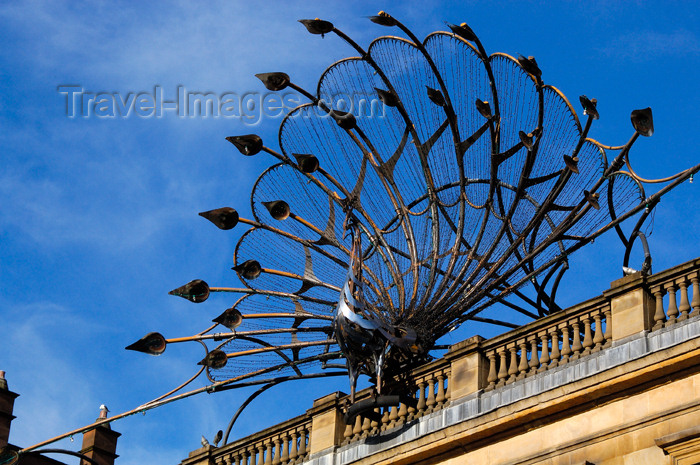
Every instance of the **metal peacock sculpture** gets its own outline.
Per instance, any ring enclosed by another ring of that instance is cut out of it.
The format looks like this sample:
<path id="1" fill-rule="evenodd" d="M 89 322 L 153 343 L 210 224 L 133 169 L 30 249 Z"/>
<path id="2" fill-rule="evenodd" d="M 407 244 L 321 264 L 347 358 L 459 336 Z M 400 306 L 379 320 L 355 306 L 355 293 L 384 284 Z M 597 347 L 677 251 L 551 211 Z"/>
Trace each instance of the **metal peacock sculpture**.
<path id="1" fill-rule="evenodd" d="M 251 193 L 252 219 L 241 218 L 234 208 L 225 207 L 199 213 L 221 229 L 248 227 L 235 247 L 234 266 L 242 287 L 213 287 L 198 279 L 170 292 L 196 303 L 206 301 L 212 291 L 236 294 L 237 300 L 204 331 L 189 337 L 168 339 L 153 332 L 126 348 L 158 355 L 171 343 L 197 340 L 206 348 L 201 369 L 213 383 L 205 388 L 210 391 L 253 385 L 262 386 L 256 394 L 285 380 L 349 374 L 353 395 L 359 374 L 371 375 L 380 396 L 385 379 L 428 359 L 441 337 L 465 322 L 478 321 L 513 328 L 522 316 L 535 319 L 559 310 L 554 298 L 570 254 L 613 228 L 625 247 L 623 264 L 628 270 L 631 251 L 638 238 L 646 254 L 641 271 L 650 272 L 651 259 L 641 227 L 661 196 L 700 170 L 700 164 L 665 179 L 644 180 L 631 167 L 630 151 L 639 136 L 650 137 L 654 131 L 651 108 L 631 112 L 632 136 L 623 146 L 607 146 L 587 137 L 593 121 L 599 117 L 595 99 L 581 96 L 582 121 L 565 95 L 545 83 L 535 59 L 488 52 L 468 25 L 449 25 L 450 32 L 434 32 L 421 41 L 396 18 L 382 12 L 369 19 L 378 25 L 397 29 L 407 37 L 381 36 L 364 49 L 329 22 L 318 19 L 301 21 L 311 34 L 336 34 L 356 50 L 358 55 L 335 62 L 321 75 L 315 92 L 305 91 L 281 71 L 257 75 L 269 91 L 291 88 L 309 99 L 286 114 L 279 130 L 279 153 L 253 134 L 227 138 L 246 157 L 265 152 L 278 162 L 261 173 Z M 376 114 L 363 115 L 361 110 L 370 98 L 379 103 Z M 657 181 L 667 185 L 648 197 L 643 186 Z M 628 233 L 619 224 L 636 215 L 637 221 Z"/>

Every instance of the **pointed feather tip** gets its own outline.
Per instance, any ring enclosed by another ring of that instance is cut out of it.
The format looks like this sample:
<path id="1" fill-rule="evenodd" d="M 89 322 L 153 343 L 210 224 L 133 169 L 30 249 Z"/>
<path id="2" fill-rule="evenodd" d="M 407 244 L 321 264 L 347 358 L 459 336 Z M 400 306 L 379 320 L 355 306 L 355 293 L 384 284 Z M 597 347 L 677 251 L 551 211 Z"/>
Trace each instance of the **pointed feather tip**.
<path id="1" fill-rule="evenodd" d="M 542 73 L 534 57 L 534 56 L 525 57 L 521 55 L 519 55 L 517 60 L 521 67 L 529 74 L 536 77 L 536 78 L 540 78 Z"/>
<path id="2" fill-rule="evenodd" d="M 234 209 L 229 207 L 223 207 L 217 209 L 201 212 L 198 215 L 208 220 L 220 229 L 225 230 L 229 230 L 233 228 L 238 224 L 239 218 L 238 212 Z"/>
<path id="3" fill-rule="evenodd" d="M 248 260 L 231 268 L 241 275 L 244 279 L 251 280 L 257 278 L 261 274 L 262 270 L 260 263 L 256 260 Z"/>
<path id="4" fill-rule="evenodd" d="M 288 203 L 283 200 L 276 200 L 272 201 L 266 202 L 261 202 L 266 208 L 271 216 L 276 220 L 281 221 L 287 219 L 290 215 L 291 211 Z"/>
<path id="5" fill-rule="evenodd" d="M 370 21 L 381 26 L 392 27 L 397 25 L 398 21 L 390 15 L 384 11 L 380 11 L 377 15 L 369 17 Z"/>
<path id="6" fill-rule="evenodd" d="M 233 331 L 238 327 L 239 327 L 243 320 L 243 317 L 240 311 L 239 311 L 233 307 L 226 309 L 221 315 L 219 315 L 211 321 L 220 324 L 228 328 Z"/>
<path id="7" fill-rule="evenodd" d="M 475 42 L 477 39 L 477 37 L 473 30 L 464 22 L 459 25 L 452 24 L 446 22 L 445 24 L 451 29 L 454 34 L 470 42 Z"/>
<path id="8" fill-rule="evenodd" d="M 355 129 L 357 126 L 357 122 L 355 116 L 351 113 L 340 110 L 331 110 L 329 114 L 336 122 L 342 129 L 349 130 Z"/>
<path id="9" fill-rule="evenodd" d="M 317 157 L 313 155 L 309 154 L 302 154 L 292 153 L 297 162 L 297 166 L 302 172 L 307 174 L 311 174 L 317 171 L 320 165 Z"/>
<path id="10" fill-rule="evenodd" d="M 256 77 L 261 80 L 264 85 L 268 90 L 273 91 L 277 91 L 285 89 L 289 85 L 290 81 L 290 77 L 286 73 L 280 72 L 271 72 L 269 73 L 265 73 L 255 74 Z"/>
<path id="11" fill-rule="evenodd" d="M 564 155 L 563 157 L 566 167 L 571 171 L 576 174 L 579 174 L 578 164 L 578 157 L 572 157 L 568 155 Z"/>
<path id="12" fill-rule="evenodd" d="M 589 191 L 585 190 L 584 191 L 584 197 L 591 207 L 597 210 L 600 210 L 600 206 L 598 200 L 600 196 L 600 194 L 596 193 L 590 193 Z"/>
<path id="13" fill-rule="evenodd" d="M 523 131 L 519 131 L 519 137 L 524 146 L 529 150 L 531 150 L 534 146 L 534 132 L 532 133 L 526 133 Z"/>
<path id="14" fill-rule="evenodd" d="M 207 354 L 204 359 L 197 363 L 197 365 L 202 365 L 214 369 L 220 369 L 224 367 L 227 363 L 228 359 L 226 353 L 219 349 L 215 349 Z"/>
<path id="15" fill-rule="evenodd" d="M 298 21 L 304 25 L 309 33 L 323 36 L 333 30 L 335 26 L 330 22 L 316 18 L 314 19 L 303 19 Z"/>
<path id="16" fill-rule="evenodd" d="M 597 99 L 593 98 L 594 99 L 588 99 L 585 95 L 581 95 L 579 99 L 582 106 L 584 115 L 589 115 L 595 120 L 599 119 L 599 114 L 597 108 Z"/>
<path id="17" fill-rule="evenodd" d="M 258 135 L 252 134 L 226 137 L 226 140 L 235 146 L 240 152 L 242 154 L 246 156 L 251 156 L 255 155 L 261 151 L 263 147 L 263 141 Z"/>
<path id="18" fill-rule="evenodd" d="M 398 105 L 399 101 L 398 97 L 393 93 L 389 91 L 378 88 L 374 88 L 377 93 L 381 101 L 387 106 L 391 107 L 395 107 Z"/>
<path id="19" fill-rule="evenodd" d="M 489 119 L 492 117 L 492 114 L 489 102 L 487 101 L 483 101 L 479 99 L 476 99 L 476 107 L 479 112 L 484 118 Z"/>
<path id="20" fill-rule="evenodd" d="M 196 279 L 169 292 L 169 295 L 179 296 L 195 303 L 200 303 L 205 301 L 209 296 L 210 290 L 208 284 L 204 281 L 200 279 Z"/>
<path id="21" fill-rule="evenodd" d="M 643 109 L 635 110 L 631 112 L 631 121 L 634 128 L 636 132 L 640 135 L 645 137 L 649 137 L 653 135 L 654 131 L 652 111 L 650 107 Z"/>
<path id="22" fill-rule="evenodd" d="M 442 93 L 440 90 L 432 88 L 426 85 L 427 93 L 430 100 L 434 103 L 439 106 L 445 106 L 446 102 Z"/>
<path id="23" fill-rule="evenodd" d="M 124 348 L 127 350 L 131 350 L 157 356 L 162 354 L 166 350 L 167 343 L 163 335 L 157 332 L 151 332 L 137 341 Z"/>

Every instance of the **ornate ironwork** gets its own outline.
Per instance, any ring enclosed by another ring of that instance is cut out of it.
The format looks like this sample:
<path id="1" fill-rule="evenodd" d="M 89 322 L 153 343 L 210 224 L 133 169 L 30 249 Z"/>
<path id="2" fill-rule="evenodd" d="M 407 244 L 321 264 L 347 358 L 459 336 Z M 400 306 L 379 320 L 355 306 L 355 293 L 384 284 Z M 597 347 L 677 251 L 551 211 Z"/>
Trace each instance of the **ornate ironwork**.
<path id="1" fill-rule="evenodd" d="M 327 368 L 348 368 L 353 389 L 360 372 L 376 377 L 377 391 L 382 387 L 382 372 L 395 373 L 428 359 L 439 338 L 470 319 L 512 328 L 514 313 L 537 319 L 560 309 L 554 300 L 570 254 L 613 228 L 625 246 L 623 265 L 628 270 L 630 253 L 638 238 L 646 251 L 642 270 L 649 273 L 652 261 L 641 227 L 661 196 L 700 170 L 700 164 L 665 179 L 644 179 L 631 167 L 630 152 L 638 138 L 654 134 L 651 108 L 631 112 L 632 135 L 625 145 L 607 146 L 587 137 L 592 124 L 599 116 L 595 99 L 580 96 L 584 122 L 561 91 L 546 83 L 534 57 L 514 57 L 501 53 L 488 54 L 476 34 L 465 23 L 429 35 L 422 41 L 396 19 L 381 11 L 371 22 L 400 30 L 406 37 L 379 37 L 366 50 L 329 22 L 317 19 L 301 21 L 311 34 L 336 34 L 359 53 L 334 63 L 322 74 L 315 93 L 300 88 L 287 74 L 276 72 L 257 75 L 268 90 L 294 89 L 310 99 L 286 115 L 279 130 L 279 152 L 265 145 L 259 136 L 251 134 L 226 138 L 246 157 L 264 152 L 278 161 L 260 175 L 251 193 L 252 219 L 243 218 L 231 206 L 199 213 L 223 231 L 241 224 L 249 227 L 236 245 L 233 268 L 243 287 L 212 287 L 198 279 L 170 292 L 199 304 L 215 291 L 241 295 L 234 305 L 212 321 L 214 325 L 194 336 L 168 339 L 155 332 L 126 348 L 158 355 L 172 342 L 199 341 L 206 349 L 201 364 L 215 390 L 258 384 L 263 386 L 255 395 L 282 380 L 321 376 Z M 383 114 L 363 115 L 356 110 L 369 97 L 381 100 Z M 619 224 L 639 213 L 638 221 L 628 235 Z M 668 183 L 652 196 L 645 193 L 645 183 Z M 525 284 L 533 287 L 535 298 L 520 291 Z M 228 331 L 212 333 L 221 324 Z"/>

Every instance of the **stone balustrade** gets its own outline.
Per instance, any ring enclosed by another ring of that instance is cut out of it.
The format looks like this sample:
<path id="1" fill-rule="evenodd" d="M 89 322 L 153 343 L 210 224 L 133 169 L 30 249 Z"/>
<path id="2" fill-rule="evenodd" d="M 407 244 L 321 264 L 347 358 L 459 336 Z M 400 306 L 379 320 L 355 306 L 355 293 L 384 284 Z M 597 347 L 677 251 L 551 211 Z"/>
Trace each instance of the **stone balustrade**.
<path id="1" fill-rule="evenodd" d="M 655 300 L 653 317 L 654 321 L 653 330 L 671 326 L 678 322 L 700 314 L 700 273 L 696 261 L 693 261 L 650 277 L 648 281 L 649 289 Z M 663 302 L 666 297 L 666 303 Z"/>
<path id="2" fill-rule="evenodd" d="M 386 386 L 414 397 L 415 402 L 375 410 L 375 416 L 357 416 L 351 424 L 345 424 L 344 415 L 349 405 L 349 395 L 337 392 L 315 401 L 313 407 L 305 414 L 219 448 L 208 446 L 193 452 L 183 465 L 207 464 L 226 465 L 283 465 L 301 463 L 318 454 L 392 430 L 397 430 L 449 406 L 451 401 L 498 389 L 590 355 L 645 333 L 669 327 L 700 314 L 700 258 L 648 277 L 638 273 L 617 280 L 602 295 L 488 340 L 475 336 L 452 346 L 443 357 L 413 370 Z M 357 392 L 356 401 L 370 397 L 372 390 L 367 389 Z"/>
<path id="3" fill-rule="evenodd" d="M 308 458 L 310 450 L 309 444 L 312 421 L 306 414 L 292 419 L 217 449 L 212 461 L 216 465 L 288 465 L 302 463 Z"/>
<path id="4" fill-rule="evenodd" d="M 402 402 L 399 406 L 392 406 L 374 410 L 377 420 L 366 416 L 357 416 L 353 423 L 345 426 L 343 444 L 347 444 L 384 431 L 399 427 L 407 423 L 441 409 L 448 404 L 451 395 L 449 382 L 451 367 L 447 359 L 441 358 L 412 371 L 405 379 L 401 380 L 402 390 L 409 393 L 415 400 L 415 405 L 408 405 Z M 359 392 L 356 396 L 357 401 L 361 400 L 370 396 L 373 390 L 368 389 Z M 393 387 L 390 383 L 389 390 Z"/>
<path id="5" fill-rule="evenodd" d="M 491 390 L 537 374 L 608 347 L 612 342 L 611 327 L 606 323 L 611 320 L 611 307 L 602 299 L 600 301 L 584 303 L 584 308 L 575 307 L 543 319 L 533 324 L 492 339 L 482 345 L 482 349 L 488 361 L 488 370 L 486 390 Z"/>

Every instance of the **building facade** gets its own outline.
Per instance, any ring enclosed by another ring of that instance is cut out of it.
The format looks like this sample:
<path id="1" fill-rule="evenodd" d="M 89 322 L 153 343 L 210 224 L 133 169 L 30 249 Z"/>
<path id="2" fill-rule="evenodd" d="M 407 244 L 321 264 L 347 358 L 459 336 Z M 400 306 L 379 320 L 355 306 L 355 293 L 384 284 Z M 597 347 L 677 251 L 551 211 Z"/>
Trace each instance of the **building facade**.
<path id="1" fill-rule="evenodd" d="M 349 404 L 348 395 L 337 392 L 317 400 L 305 414 L 220 447 L 207 446 L 191 452 L 181 465 L 269 465 L 306 463 L 316 465 L 373 464 L 413 464 L 664 465 L 694 465 L 700 462 L 700 258 L 648 277 L 637 273 L 616 281 L 602 295 L 489 340 L 476 336 L 451 347 L 445 356 L 417 369 L 400 382 L 407 393 L 414 393 L 417 403 L 377 410 L 371 418 L 359 416 L 348 424 L 343 420 Z M 359 392 L 358 401 L 371 395 L 368 390 Z"/>

